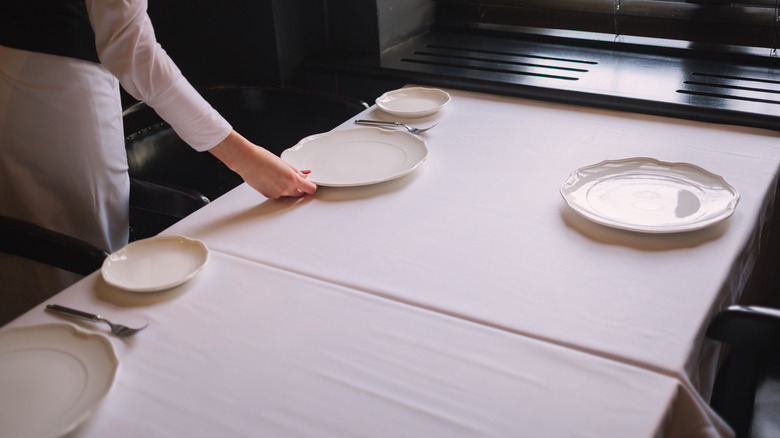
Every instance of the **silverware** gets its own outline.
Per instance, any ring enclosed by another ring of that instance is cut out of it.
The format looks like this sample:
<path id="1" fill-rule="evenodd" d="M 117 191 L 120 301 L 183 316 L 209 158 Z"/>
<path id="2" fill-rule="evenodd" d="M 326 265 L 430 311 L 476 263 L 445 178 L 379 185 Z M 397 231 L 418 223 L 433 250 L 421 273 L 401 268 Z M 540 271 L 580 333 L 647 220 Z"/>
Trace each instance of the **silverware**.
<path id="1" fill-rule="evenodd" d="M 50 304 L 45 307 L 49 311 L 94 322 L 103 322 L 107 324 L 111 327 L 111 332 L 118 337 L 123 338 L 131 336 L 142 330 L 148 326 L 148 322 L 145 326 L 138 328 L 132 328 L 119 324 L 115 324 L 101 316 L 55 304 Z"/>
<path id="2" fill-rule="evenodd" d="M 354 122 L 358 124 L 373 125 L 383 125 L 390 126 L 403 127 L 409 131 L 410 133 L 417 134 L 424 132 L 436 126 L 439 123 L 435 123 L 434 125 L 424 128 L 413 127 L 399 122 L 392 122 L 373 120 L 367 120 L 359 119 Z"/>

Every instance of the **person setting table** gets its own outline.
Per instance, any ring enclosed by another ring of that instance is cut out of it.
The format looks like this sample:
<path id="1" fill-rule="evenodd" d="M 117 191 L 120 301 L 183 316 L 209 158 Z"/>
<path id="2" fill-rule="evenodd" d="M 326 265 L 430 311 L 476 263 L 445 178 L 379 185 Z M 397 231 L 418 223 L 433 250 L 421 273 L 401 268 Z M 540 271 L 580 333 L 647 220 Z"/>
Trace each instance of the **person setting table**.
<path id="1" fill-rule="evenodd" d="M 132 96 L 147 103 L 195 150 L 210 152 L 243 178 L 246 183 L 268 198 L 295 197 L 316 193 L 317 185 L 306 180 L 306 172 L 297 170 L 267 150 L 246 140 L 200 96 L 156 40 L 145 0 L 27 0 L 19 2 L 4 2 L 0 8 L 0 214 L 27 221 L 89 242 L 110 252 L 127 244 L 129 221 L 129 177 L 123 130 L 119 84 Z M 35 304 L 46 298 L 38 292 L 45 289 L 49 295 L 75 281 L 60 274 L 44 273 L 42 267 L 20 266 L 25 261 L 0 258 L 3 285 L 26 295 L 40 295 L 27 302 Z"/>

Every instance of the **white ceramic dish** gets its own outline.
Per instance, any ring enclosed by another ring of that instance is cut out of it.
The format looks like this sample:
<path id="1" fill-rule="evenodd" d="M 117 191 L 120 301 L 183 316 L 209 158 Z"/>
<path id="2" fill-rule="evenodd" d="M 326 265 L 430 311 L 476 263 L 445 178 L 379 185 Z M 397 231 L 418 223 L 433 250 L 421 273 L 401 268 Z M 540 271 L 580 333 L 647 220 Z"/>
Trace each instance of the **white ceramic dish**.
<path id="1" fill-rule="evenodd" d="M 390 114 L 400 117 L 410 118 L 423 117 L 434 114 L 450 102 L 451 96 L 446 92 L 442 90 L 432 88 L 416 87 L 410 87 L 391 91 L 384 94 L 376 99 L 376 105 L 382 110 Z"/>
<path id="2" fill-rule="evenodd" d="M 560 192 L 565 200 L 576 212 L 593 221 L 607 226 L 634 231 L 652 233 L 665 233 L 689 231 L 703 228 L 724 220 L 732 215 L 739 200 L 739 193 L 721 177 L 692 164 L 663 162 L 649 158 L 631 158 L 619 160 L 607 161 L 577 169 L 561 187 Z"/>
<path id="3" fill-rule="evenodd" d="M 6 437 L 59 437 L 73 430 L 94 412 L 113 387 L 117 377 L 120 363 L 112 343 L 103 335 L 88 332 L 70 324 L 53 323 L 30 326 L 12 327 L 0 330 L 0 432 Z"/>
<path id="4" fill-rule="evenodd" d="M 281 157 L 296 168 L 311 171 L 307 178 L 318 185 L 339 187 L 367 185 L 382 182 L 401 177 L 413 171 L 427 158 L 429 152 L 424 140 L 407 132 L 375 128 L 357 128 L 353 129 L 336 130 L 304 138 L 295 146 L 284 151 Z"/>
<path id="5" fill-rule="evenodd" d="M 163 290 L 177 286 L 187 281 L 196 275 L 206 264 L 209 258 L 209 251 L 205 244 L 201 241 L 180 236 L 157 236 L 133 242 L 109 256 L 104 262 L 101 269 L 104 280 L 113 286 L 123 289 L 138 292 L 150 292 Z"/>

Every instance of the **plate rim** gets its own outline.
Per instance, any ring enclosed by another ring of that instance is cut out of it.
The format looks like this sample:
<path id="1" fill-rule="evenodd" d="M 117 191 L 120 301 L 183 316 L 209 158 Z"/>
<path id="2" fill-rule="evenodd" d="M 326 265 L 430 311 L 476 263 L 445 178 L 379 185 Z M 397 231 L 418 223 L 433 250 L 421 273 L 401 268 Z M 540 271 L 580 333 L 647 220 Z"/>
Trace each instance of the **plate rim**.
<path id="1" fill-rule="evenodd" d="M 43 431 L 47 437 L 57 437 L 65 435 L 74 430 L 96 412 L 111 392 L 116 386 L 121 368 L 121 361 L 115 346 L 108 337 L 103 334 L 87 330 L 67 322 L 51 322 L 38 324 L 13 326 L 0 328 L 0 338 L 12 332 L 25 332 L 55 329 L 66 330 L 71 337 L 92 342 L 99 342 L 104 348 L 100 351 L 106 351 L 105 362 L 110 370 L 109 383 L 99 390 L 99 395 L 82 409 L 69 416 L 64 416 L 67 420 Z M 49 346 L 73 356 L 73 348 L 68 349 L 66 345 L 52 342 Z M 29 333 L 25 338 L 30 338 Z"/>
<path id="2" fill-rule="evenodd" d="M 308 178 L 313 182 L 319 186 L 326 187 L 355 187 L 371 185 L 389 181 L 400 178 L 412 172 L 422 165 L 428 158 L 430 151 L 425 140 L 406 131 L 390 130 L 377 127 L 362 127 L 358 128 L 336 129 L 327 132 L 311 135 L 302 139 L 294 146 L 282 152 L 281 158 L 290 164 L 296 166 L 290 159 L 294 155 L 298 153 L 313 142 L 332 135 L 346 135 L 360 133 L 371 133 L 375 134 L 399 136 L 409 140 L 417 146 L 423 151 L 423 156 L 411 167 L 393 175 L 378 179 L 373 179 L 360 182 L 340 183 L 318 181 L 310 175 Z"/>
<path id="3" fill-rule="evenodd" d="M 560 187 L 559 191 L 564 200 L 570 208 L 582 216 L 596 223 L 613 228 L 637 232 L 655 234 L 684 232 L 697 230 L 705 228 L 727 219 L 733 215 L 741 197 L 739 190 L 727 182 L 724 177 L 695 164 L 689 162 L 675 161 L 664 161 L 648 157 L 631 157 L 627 158 L 604 160 L 593 164 L 582 166 L 574 170 Z M 578 182 L 578 176 L 588 170 L 595 169 L 610 164 L 628 164 L 633 162 L 640 164 L 650 164 L 672 170 L 676 167 L 686 167 L 706 176 L 719 181 L 725 191 L 729 192 L 732 196 L 730 200 L 720 213 L 702 220 L 694 220 L 683 224 L 658 226 L 632 224 L 621 222 L 598 213 L 592 209 L 584 207 L 574 200 L 570 195 L 576 191 L 566 190 Z"/>
<path id="4" fill-rule="evenodd" d="M 385 92 L 382 95 L 375 99 L 376 106 L 382 110 L 394 116 L 410 118 L 418 118 L 428 116 L 434 114 L 439 111 L 451 101 L 451 95 L 447 92 L 438 88 L 430 87 L 418 87 L 405 87 Z M 400 111 L 391 109 L 384 105 L 382 101 L 391 95 L 411 91 L 423 91 L 423 92 L 436 94 L 443 97 L 443 103 L 429 109 L 414 111 Z"/>
<path id="5" fill-rule="evenodd" d="M 201 240 L 179 235 L 158 235 L 147 238 L 134 241 L 129 243 L 118 250 L 110 254 L 103 262 L 101 269 L 101 277 L 110 285 L 125 290 L 135 292 L 155 292 L 170 289 L 187 282 L 200 272 L 206 265 L 210 259 L 210 251 L 206 244 Z M 111 278 L 110 271 L 112 262 L 114 258 L 119 257 L 121 253 L 126 252 L 129 247 L 138 247 L 144 245 L 150 245 L 162 241 L 168 241 L 170 240 L 176 240 L 187 243 L 189 247 L 198 249 L 202 259 L 198 266 L 183 277 L 162 284 L 141 286 L 133 286 L 126 283 L 115 281 Z"/>

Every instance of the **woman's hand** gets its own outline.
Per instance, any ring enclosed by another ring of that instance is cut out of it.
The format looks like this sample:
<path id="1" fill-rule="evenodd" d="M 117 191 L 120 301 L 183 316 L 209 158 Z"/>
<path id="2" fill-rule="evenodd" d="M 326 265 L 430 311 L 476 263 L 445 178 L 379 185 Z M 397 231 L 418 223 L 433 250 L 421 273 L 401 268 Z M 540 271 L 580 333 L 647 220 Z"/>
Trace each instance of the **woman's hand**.
<path id="1" fill-rule="evenodd" d="M 263 195 L 269 198 L 296 197 L 315 193 L 318 188 L 315 184 L 306 180 L 307 171 L 300 171 L 267 150 L 252 143 L 233 130 L 227 138 L 209 150 L 215 156 L 243 178 L 246 183 Z"/>

